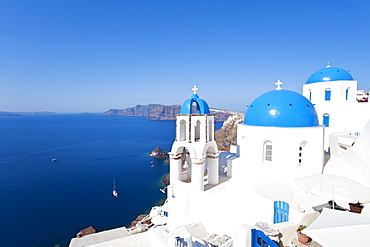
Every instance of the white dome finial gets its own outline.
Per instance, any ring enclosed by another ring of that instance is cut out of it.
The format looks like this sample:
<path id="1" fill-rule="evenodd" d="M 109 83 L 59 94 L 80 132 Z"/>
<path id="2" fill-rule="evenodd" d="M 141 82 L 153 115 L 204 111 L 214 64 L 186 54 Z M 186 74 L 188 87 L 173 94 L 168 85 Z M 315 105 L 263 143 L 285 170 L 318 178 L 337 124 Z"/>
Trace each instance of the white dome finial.
<path id="1" fill-rule="evenodd" d="M 281 85 L 284 83 L 279 80 L 274 84 L 277 85 L 276 90 L 281 90 L 282 89 Z"/>
<path id="2" fill-rule="evenodd" d="M 197 94 L 198 87 L 197 89 L 196 85 L 194 85 L 194 88 L 193 86 L 192 91 L 195 93 L 193 94 Z"/>
<path id="3" fill-rule="evenodd" d="M 330 62 L 328 62 L 326 68 L 332 67 L 330 65 Z"/>

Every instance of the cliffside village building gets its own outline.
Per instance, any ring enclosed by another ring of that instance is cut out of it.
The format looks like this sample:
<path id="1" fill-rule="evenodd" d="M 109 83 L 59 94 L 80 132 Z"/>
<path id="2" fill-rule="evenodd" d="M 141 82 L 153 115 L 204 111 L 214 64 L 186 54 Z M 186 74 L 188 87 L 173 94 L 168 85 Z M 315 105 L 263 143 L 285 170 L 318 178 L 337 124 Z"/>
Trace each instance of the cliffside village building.
<path id="1" fill-rule="evenodd" d="M 167 199 L 164 205 L 152 209 L 150 215 L 153 226 L 144 233 L 132 235 L 124 228 L 98 233 L 78 239 L 72 239 L 70 246 L 236 246 L 240 247 L 259 246 L 279 246 L 303 246 L 297 239 L 296 229 L 301 224 L 308 225 L 306 234 L 312 238 L 311 246 L 352 246 L 347 243 L 349 236 L 340 240 L 342 245 L 329 245 L 326 238 L 309 230 L 320 218 L 337 212 L 328 201 L 332 200 L 343 209 L 348 209 L 348 203 L 360 201 L 364 203 L 365 207 L 361 216 L 344 210 L 340 212 L 347 217 L 361 218 L 370 225 L 370 179 L 370 104 L 365 100 L 359 100 L 357 82 L 347 70 L 328 66 L 312 74 L 303 86 L 302 94 L 284 89 L 281 81 L 275 82 L 276 88 L 257 97 L 247 108 L 243 123 L 237 126 L 237 145 L 231 147 L 231 152 L 219 152 L 214 137 L 214 116 L 210 113 L 208 103 L 199 97 L 195 85 L 192 96 L 183 103 L 176 121 L 176 137 L 170 153 L 170 174 L 171 182 L 167 189 Z M 362 193 L 345 193 L 347 185 L 339 189 L 334 181 L 328 191 L 320 190 L 325 182 L 338 179 L 342 179 L 363 189 Z M 361 238 L 356 235 L 357 239 L 355 246 L 365 246 Z M 369 97 L 364 93 L 360 99 Z M 111 231 L 122 231 L 116 235 Z M 310 183 L 319 185 L 310 187 Z M 95 241 L 89 240 L 95 235 Z"/>

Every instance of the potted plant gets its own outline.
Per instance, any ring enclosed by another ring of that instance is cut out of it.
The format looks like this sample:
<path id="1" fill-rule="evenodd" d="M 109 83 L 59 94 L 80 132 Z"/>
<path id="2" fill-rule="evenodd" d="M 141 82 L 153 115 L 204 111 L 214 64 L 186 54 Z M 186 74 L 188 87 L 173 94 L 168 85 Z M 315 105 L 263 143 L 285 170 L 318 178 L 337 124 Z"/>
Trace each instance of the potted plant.
<path id="1" fill-rule="evenodd" d="M 364 206 L 363 207 L 362 203 L 358 202 L 356 203 L 349 203 L 350 208 L 350 212 L 358 213 L 360 214 Z"/>
<path id="2" fill-rule="evenodd" d="M 298 240 L 299 242 L 305 245 L 308 245 L 310 243 L 311 239 L 311 238 L 306 235 L 300 232 L 304 229 L 308 227 L 305 225 L 299 225 L 298 229 L 297 227 L 297 232 Z"/>

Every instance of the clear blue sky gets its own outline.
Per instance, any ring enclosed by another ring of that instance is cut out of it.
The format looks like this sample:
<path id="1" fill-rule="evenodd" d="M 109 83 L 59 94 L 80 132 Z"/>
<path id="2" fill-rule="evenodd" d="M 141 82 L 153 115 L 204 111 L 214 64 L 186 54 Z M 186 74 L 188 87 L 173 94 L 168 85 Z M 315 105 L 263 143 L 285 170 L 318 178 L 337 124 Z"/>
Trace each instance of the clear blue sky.
<path id="1" fill-rule="evenodd" d="M 206 0 L 0 0 L 0 111 L 53 111 L 59 113 L 86 112 L 103 112 L 111 108 L 125 108 L 140 104 L 158 103 L 163 104 L 180 104 L 192 95 L 191 87 L 196 83 L 199 96 L 207 101 L 211 107 L 234 110 L 245 111 L 246 105 L 259 95 L 275 88 L 274 83 L 279 79 L 284 82 L 282 88 L 301 92 L 302 86 L 310 75 L 327 64 L 349 70 L 353 77 L 358 80 L 360 89 L 370 90 L 370 1 L 280 0 L 263 1 Z"/>

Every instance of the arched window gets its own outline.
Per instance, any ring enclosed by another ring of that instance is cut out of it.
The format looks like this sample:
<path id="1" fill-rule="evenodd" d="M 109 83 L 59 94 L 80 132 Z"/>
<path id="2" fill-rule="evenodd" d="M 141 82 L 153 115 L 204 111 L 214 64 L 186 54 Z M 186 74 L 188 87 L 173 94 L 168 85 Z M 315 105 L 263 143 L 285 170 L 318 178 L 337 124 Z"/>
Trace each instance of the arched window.
<path id="1" fill-rule="evenodd" d="M 211 120 L 209 120 L 208 123 L 208 135 L 209 141 L 213 141 L 213 137 L 214 129 L 213 131 L 214 127 Z"/>
<path id="2" fill-rule="evenodd" d="M 349 98 L 349 92 L 350 88 L 348 88 L 347 87 L 345 97 L 347 101 Z"/>
<path id="3" fill-rule="evenodd" d="M 326 113 L 323 115 L 323 124 L 325 127 L 329 127 L 330 115 Z"/>
<path id="4" fill-rule="evenodd" d="M 181 157 L 182 157 L 179 162 L 180 166 L 181 174 L 181 181 L 189 183 L 191 183 L 191 168 L 192 164 L 189 151 L 184 147 L 182 152 Z"/>
<path id="5" fill-rule="evenodd" d="M 198 106 L 196 102 L 194 102 L 192 103 L 191 114 L 195 115 L 193 114 L 198 114 L 199 113 L 198 110 Z"/>
<path id="6" fill-rule="evenodd" d="M 264 162 L 268 161 L 272 161 L 272 142 L 270 141 L 265 141 L 264 144 L 264 156 L 263 160 Z"/>
<path id="7" fill-rule="evenodd" d="M 185 141 L 186 139 L 186 122 L 185 120 L 181 120 L 180 122 L 179 141 Z"/>
<path id="8" fill-rule="evenodd" d="M 331 99 L 331 89 L 329 88 L 328 87 L 325 91 L 325 101 L 330 101 Z"/>
<path id="9" fill-rule="evenodd" d="M 200 141 L 200 126 L 201 124 L 199 120 L 196 121 L 195 130 L 195 141 L 198 142 Z"/>

